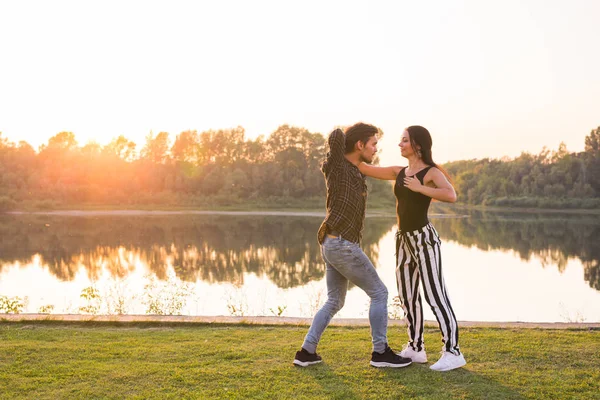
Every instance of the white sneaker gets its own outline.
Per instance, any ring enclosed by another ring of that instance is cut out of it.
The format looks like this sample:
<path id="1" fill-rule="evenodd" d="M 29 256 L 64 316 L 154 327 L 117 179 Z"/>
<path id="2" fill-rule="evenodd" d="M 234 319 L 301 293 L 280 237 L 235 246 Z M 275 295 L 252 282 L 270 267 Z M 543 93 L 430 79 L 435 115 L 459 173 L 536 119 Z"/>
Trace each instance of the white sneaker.
<path id="1" fill-rule="evenodd" d="M 455 355 L 449 352 L 443 352 L 443 353 L 439 360 L 434 364 L 430 366 L 430 369 L 437 371 L 447 371 L 462 367 L 462 366 L 466 365 L 466 361 L 463 355 Z"/>
<path id="2" fill-rule="evenodd" d="M 402 351 L 398 354 L 402 357 L 411 359 L 413 363 L 426 363 L 427 361 L 427 356 L 425 350 L 417 351 L 414 350 L 411 346 L 407 344 Z"/>

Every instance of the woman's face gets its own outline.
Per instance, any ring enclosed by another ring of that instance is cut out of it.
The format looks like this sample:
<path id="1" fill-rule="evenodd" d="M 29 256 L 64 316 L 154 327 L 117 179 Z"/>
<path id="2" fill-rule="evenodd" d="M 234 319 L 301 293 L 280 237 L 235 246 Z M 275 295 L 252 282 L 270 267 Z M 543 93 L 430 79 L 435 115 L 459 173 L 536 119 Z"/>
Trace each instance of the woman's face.
<path id="1" fill-rule="evenodd" d="M 405 130 L 402 134 L 400 139 L 399 148 L 400 146 L 401 155 L 404 157 L 409 157 L 413 155 L 414 153 L 411 143 L 410 138 L 408 131 Z"/>

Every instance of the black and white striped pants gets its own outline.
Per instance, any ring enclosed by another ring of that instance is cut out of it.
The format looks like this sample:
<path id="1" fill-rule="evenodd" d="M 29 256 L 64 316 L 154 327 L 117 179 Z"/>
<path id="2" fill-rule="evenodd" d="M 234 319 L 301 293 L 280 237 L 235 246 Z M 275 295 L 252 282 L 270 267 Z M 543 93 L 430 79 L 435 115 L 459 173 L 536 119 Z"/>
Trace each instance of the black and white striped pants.
<path id="1" fill-rule="evenodd" d="M 398 231 L 396 235 L 396 252 L 397 256 L 396 275 L 400 300 L 407 320 L 409 339 L 409 345 L 418 352 L 424 349 L 423 336 L 423 311 L 419 285 L 423 284 L 425 299 L 430 306 L 438 322 L 442 335 L 444 350 L 459 356 L 460 352 L 458 342 L 458 324 L 448 296 L 442 272 L 442 264 L 440 252 L 440 241 L 438 233 L 431 224 L 427 225 L 417 230 L 409 232 Z"/>

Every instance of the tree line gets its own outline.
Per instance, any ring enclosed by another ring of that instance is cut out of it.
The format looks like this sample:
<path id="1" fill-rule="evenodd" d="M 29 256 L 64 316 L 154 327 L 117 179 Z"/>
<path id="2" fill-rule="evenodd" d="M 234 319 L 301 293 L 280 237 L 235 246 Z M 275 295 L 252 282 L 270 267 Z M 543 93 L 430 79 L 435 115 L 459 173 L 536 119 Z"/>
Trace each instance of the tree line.
<path id="1" fill-rule="evenodd" d="M 325 185 L 319 166 L 327 151 L 326 138 L 322 133 L 313 133 L 304 128 L 282 125 L 267 137 L 263 135 L 255 139 L 247 139 L 243 127 L 198 132 L 194 130 L 183 131 L 172 140 L 167 132 L 148 135 L 142 148 L 138 150 L 136 144 L 122 135 L 103 146 L 93 142 L 80 146 L 73 132 L 59 132 L 37 150 L 25 141 L 13 143 L 0 136 L 0 210 L 27 208 L 47 209 L 88 204 L 103 206 L 141 205 L 202 207 L 248 205 L 256 207 L 322 207 L 324 203 Z M 454 161 L 444 165 L 453 178 L 461 202 L 473 205 L 515 206 L 552 208 L 600 208 L 600 126 L 585 137 L 585 152 L 569 153 L 563 143 L 556 152 L 545 149 L 538 155 L 526 153 L 512 160 L 487 159 Z M 370 204 L 390 206 L 394 202 L 389 183 L 369 179 Z"/>
<path id="2" fill-rule="evenodd" d="M 600 127 L 592 130 L 585 140 L 585 151 L 576 153 L 569 152 L 563 142 L 555 152 L 545 148 L 538 154 L 524 153 L 512 160 L 487 159 L 455 161 L 443 165 L 454 178 L 455 187 L 459 195 L 459 201 L 473 205 L 551 208 L 576 208 L 589 209 L 600 208 Z"/>

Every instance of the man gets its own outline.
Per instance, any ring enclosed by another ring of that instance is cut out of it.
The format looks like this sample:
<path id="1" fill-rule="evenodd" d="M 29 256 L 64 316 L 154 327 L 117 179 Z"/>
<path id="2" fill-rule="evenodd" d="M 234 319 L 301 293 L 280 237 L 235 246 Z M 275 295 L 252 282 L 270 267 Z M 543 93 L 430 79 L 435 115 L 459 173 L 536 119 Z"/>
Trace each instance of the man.
<path id="1" fill-rule="evenodd" d="M 388 292 L 386 287 L 379 277 L 372 263 L 361 249 L 360 244 L 365 215 L 367 191 L 365 176 L 361 174 L 357 166 L 362 162 L 371 163 L 377 150 L 377 139 L 378 129 L 373 125 L 358 123 L 346 129 L 345 133 L 336 128 L 328 137 L 329 151 L 321 169 L 325 177 L 327 187 L 326 216 L 318 232 L 318 240 L 321 246 L 321 253 L 326 265 L 326 280 L 328 295 L 327 301 L 315 316 L 300 351 L 295 354 L 294 365 L 305 367 L 322 361 L 316 350 L 322 334 L 334 315 L 343 307 L 349 282 L 359 287 L 367 293 L 371 300 L 369 315 L 373 348 L 370 364 L 375 367 L 404 367 L 411 363 L 411 359 L 400 357 L 387 344 L 387 310 Z"/>

